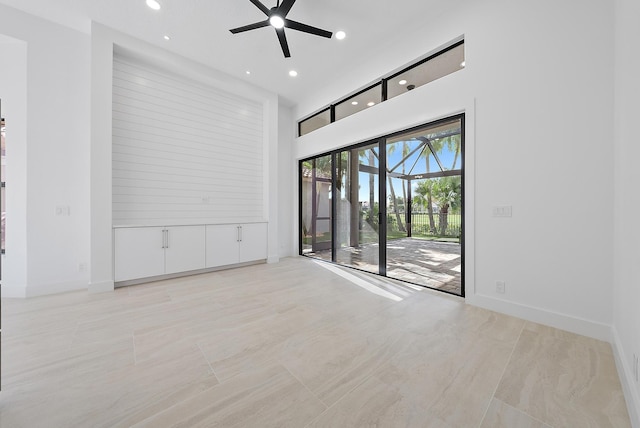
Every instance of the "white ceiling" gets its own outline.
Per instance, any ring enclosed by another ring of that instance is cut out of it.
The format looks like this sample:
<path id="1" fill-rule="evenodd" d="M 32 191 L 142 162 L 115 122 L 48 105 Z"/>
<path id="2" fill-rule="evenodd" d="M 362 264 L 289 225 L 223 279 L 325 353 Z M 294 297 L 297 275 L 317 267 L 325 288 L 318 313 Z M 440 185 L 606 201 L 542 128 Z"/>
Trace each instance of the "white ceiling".
<path id="1" fill-rule="evenodd" d="M 159 12 L 147 8 L 144 0 L 0 0 L 4 4 L 89 34 L 92 20 L 230 74 L 277 93 L 290 105 L 295 105 L 329 82 L 340 78 L 345 70 L 353 71 L 362 65 L 365 59 L 373 55 L 380 56 L 382 47 L 392 49 L 404 40 L 416 26 L 424 26 L 425 17 L 433 17 L 447 2 L 435 0 L 297 0 L 287 18 L 335 32 L 342 29 L 348 34 L 345 40 L 327 39 L 292 30 L 286 30 L 292 58 L 284 59 L 275 31 L 269 27 L 234 35 L 227 30 L 265 19 L 265 15 L 248 0 L 159 0 L 163 7 Z M 296 78 L 290 78 L 287 72 L 295 68 L 299 74 Z M 264 4 L 269 8 L 276 5 L 276 0 L 264 0 Z M 389 64 L 390 71 L 402 64 Z M 163 39 L 165 34 L 171 37 L 170 42 Z"/>

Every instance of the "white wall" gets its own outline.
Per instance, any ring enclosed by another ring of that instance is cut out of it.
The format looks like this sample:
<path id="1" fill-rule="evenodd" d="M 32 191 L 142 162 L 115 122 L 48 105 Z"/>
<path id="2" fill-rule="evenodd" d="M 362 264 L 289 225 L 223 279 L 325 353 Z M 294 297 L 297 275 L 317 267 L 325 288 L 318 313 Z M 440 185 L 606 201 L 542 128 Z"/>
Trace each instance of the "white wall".
<path id="1" fill-rule="evenodd" d="M 4 267 L 3 295 L 18 297 L 45 294 L 85 288 L 96 291 L 113 289 L 111 199 L 111 91 L 112 59 L 114 44 L 148 56 L 167 69 L 176 70 L 187 77 L 260 101 L 264 106 L 265 161 L 274 168 L 265 168 L 265 219 L 278 219 L 277 161 L 278 157 L 278 96 L 221 73 L 94 24 L 90 36 L 4 6 L 0 6 L 0 27 L 3 35 L 22 41 L 22 51 L 26 56 L 26 62 L 13 54 L 17 61 L 3 72 L 21 76 L 23 81 L 15 81 L 7 97 L 4 112 L 10 122 L 9 144 L 13 144 L 11 161 L 25 177 L 19 179 L 18 172 L 12 174 L 12 188 L 23 200 L 8 198 L 12 205 L 7 236 L 8 249 Z M 278 221 L 273 221 L 269 229 L 269 261 L 278 261 Z M 55 215 L 59 208 L 68 209 L 69 215 Z M 21 90 L 27 97 L 17 95 Z"/>
<path id="2" fill-rule="evenodd" d="M 640 169 L 637 164 L 640 157 L 640 141 L 638 137 L 637 122 L 640 115 L 640 86 L 637 81 L 640 74 L 640 58 L 635 54 L 640 38 L 640 28 L 637 23 L 640 16 L 640 3 L 635 0 L 616 0 L 615 29 L 616 44 L 615 53 L 615 124 L 614 128 L 615 144 L 615 206 L 616 214 L 614 224 L 614 302 L 613 317 L 614 345 L 629 410 L 636 427 L 640 427 L 640 386 L 633 374 L 634 354 L 640 357 L 640 253 L 637 246 L 640 241 L 640 226 L 638 216 L 640 209 Z"/>
<path id="3" fill-rule="evenodd" d="M 8 145 L 8 163 L 5 171 L 7 179 L 6 198 L 8 225 L 8 232 L 5 237 L 7 252 L 2 258 L 2 270 L 3 296 L 22 297 L 26 296 L 27 272 L 27 227 L 26 223 L 27 187 L 27 43 L 10 37 L 2 36 L 0 40 L 0 49 L 2 57 L 2 67 L 0 67 L 0 97 L 2 101 L 2 115 L 7 121 L 6 141 Z"/>
<path id="4" fill-rule="evenodd" d="M 95 22 L 92 26 L 91 101 L 92 120 L 91 135 L 91 276 L 89 288 L 92 292 L 113 290 L 113 270 L 111 161 L 112 121 L 112 94 L 113 56 L 114 46 L 130 55 L 171 73 L 177 73 L 182 77 L 250 99 L 258 101 L 263 105 L 264 154 L 264 218 L 269 221 L 268 242 L 268 262 L 279 261 L 278 194 L 278 124 L 279 104 L 277 95 L 235 78 L 116 31 Z"/>
<path id="5" fill-rule="evenodd" d="M 297 215 L 291 209 L 294 203 L 293 196 L 297 189 L 297 179 L 296 169 L 291 167 L 293 162 L 292 153 L 292 146 L 295 135 L 296 124 L 292 109 L 281 104 L 280 103 L 278 121 L 279 130 L 278 135 L 279 139 L 278 150 L 278 178 L 279 212 L 278 216 L 279 232 L 279 257 L 288 257 L 298 253 L 293 251 L 294 243 L 294 230 L 292 226 Z"/>
<path id="6" fill-rule="evenodd" d="M 15 207 L 23 215 L 8 221 L 6 275 L 3 286 L 5 296 L 26 296 L 59 292 L 86 287 L 88 279 L 89 218 L 88 167 L 90 125 L 89 118 L 89 78 L 90 40 L 88 36 L 4 6 L 0 6 L 0 30 L 3 34 L 26 42 L 26 82 L 18 82 L 18 86 L 26 87 L 26 103 L 15 110 L 7 104 L 7 116 L 12 115 L 18 129 L 25 124 L 26 133 L 8 143 L 14 144 L 11 162 L 24 168 L 23 174 L 26 179 L 18 178 L 11 185 L 23 191 L 23 199 Z M 69 215 L 56 216 L 56 207 L 68 207 Z M 12 249 L 14 236 L 20 241 Z M 20 270 L 15 276 L 12 272 L 13 268 Z M 26 117 L 14 117 L 26 113 Z M 24 267 L 26 275 L 21 274 Z"/>
<path id="7" fill-rule="evenodd" d="M 463 111 L 467 113 L 467 243 L 467 302 L 602 339 L 609 339 L 612 318 L 613 152 L 611 141 L 613 93 L 613 10 L 606 0 L 591 2 L 587 9 L 580 1 L 511 2 L 507 0 L 489 0 L 481 2 L 462 1 L 452 10 L 396 45 L 386 63 L 375 57 L 364 64 L 362 76 L 382 75 L 401 64 L 392 61 L 406 57 L 405 62 L 464 34 L 467 68 L 300 138 L 294 144 L 294 158 L 300 158 Z M 348 70 L 351 81 L 338 83 L 318 91 L 316 107 L 304 102 L 296 112 L 296 119 L 346 94 L 346 84 L 356 89 L 370 82 L 357 77 L 358 70 Z M 492 218 L 493 205 L 513 205 L 513 218 Z M 495 280 L 506 280 L 506 294 L 495 293 Z"/>

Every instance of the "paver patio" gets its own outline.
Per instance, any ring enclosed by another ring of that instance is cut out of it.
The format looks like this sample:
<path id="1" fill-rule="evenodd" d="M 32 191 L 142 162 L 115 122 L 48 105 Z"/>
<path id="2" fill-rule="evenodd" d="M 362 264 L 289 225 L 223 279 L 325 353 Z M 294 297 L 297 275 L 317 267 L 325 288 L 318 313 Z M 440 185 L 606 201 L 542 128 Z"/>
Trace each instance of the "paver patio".
<path id="1" fill-rule="evenodd" d="M 387 246 L 387 276 L 392 278 L 461 295 L 461 246 L 457 243 L 441 242 L 412 238 L 401 238 L 388 241 Z M 336 257 L 338 263 L 378 274 L 378 244 L 365 244 L 359 247 L 345 247 L 338 250 Z M 306 253 L 305 255 L 331 261 L 331 250 L 324 250 L 313 253 Z"/>

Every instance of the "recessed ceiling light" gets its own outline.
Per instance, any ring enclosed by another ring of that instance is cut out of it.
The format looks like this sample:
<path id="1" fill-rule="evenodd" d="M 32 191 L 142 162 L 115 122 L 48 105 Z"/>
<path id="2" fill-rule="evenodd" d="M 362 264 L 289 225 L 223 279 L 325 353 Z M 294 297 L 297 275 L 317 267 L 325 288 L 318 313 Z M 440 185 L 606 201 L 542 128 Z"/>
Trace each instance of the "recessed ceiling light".
<path id="1" fill-rule="evenodd" d="M 358 102 L 356 101 L 352 101 L 352 103 L 351 104 L 355 106 L 356 105 L 358 105 Z"/>
<path id="2" fill-rule="evenodd" d="M 374 103 L 376 102 L 369 102 L 367 105 L 370 107 L 376 104 Z"/>
<path id="3" fill-rule="evenodd" d="M 460 63 L 460 67 L 465 67 L 466 64 L 465 61 L 463 61 Z"/>
<path id="4" fill-rule="evenodd" d="M 405 85 L 407 82 L 407 80 L 403 80 L 405 79 L 401 80 L 398 82 L 400 85 Z"/>
<path id="5" fill-rule="evenodd" d="M 170 38 L 167 34 L 166 36 L 165 34 L 164 39 L 168 41 L 169 39 L 170 41 Z"/>
<path id="6" fill-rule="evenodd" d="M 299 73 L 295 70 L 291 70 L 290 72 L 289 70 L 289 75 L 292 77 L 296 77 L 298 74 Z"/>
<path id="7" fill-rule="evenodd" d="M 146 0 L 146 2 L 147 6 L 154 10 L 160 10 L 161 6 L 159 2 L 156 0 Z"/>
<path id="8" fill-rule="evenodd" d="M 337 31 L 335 34 L 336 39 L 341 40 L 342 40 L 346 37 L 346 33 L 343 31 Z"/>
<path id="9" fill-rule="evenodd" d="M 247 75 L 250 75 L 251 73 L 248 69 L 246 72 Z"/>

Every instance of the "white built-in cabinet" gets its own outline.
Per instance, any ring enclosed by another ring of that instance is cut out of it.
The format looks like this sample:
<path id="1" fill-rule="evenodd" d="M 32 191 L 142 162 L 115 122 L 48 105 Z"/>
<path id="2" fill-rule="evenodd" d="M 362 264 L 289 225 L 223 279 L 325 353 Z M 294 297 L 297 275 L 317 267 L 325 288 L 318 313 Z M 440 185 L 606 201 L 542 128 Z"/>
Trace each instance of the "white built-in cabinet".
<path id="1" fill-rule="evenodd" d="M 230 265 L 267 259 L 267 223 L 251 223 L 250 224 L 174 226 L 158 227 L 119 227 L 114 230 L 115 269 L 114 282 L 128 281 Z"/>
<path id="2" fill-rule="evenodd" d="M 205 225 L 192 226 L 148 227 L 120 228 L 115 229 L 115 282 L 123 281 L 201 269 L 205 268 Z"/>
<path id="3" fill-rule="evenodd" d="M 212 225 L 206 225 L 206 246 L 207 250 L 206 259 L 206 267 L 208 268 L 228 265 L 248 262 L 267 258 L 267 225 L 264 223 L 250 223 L 248 224 Z"/>
<path id="4" fill-rule="evenodd" d="M 173 226 L 165 228 L 165 274 L 169 274 L 194 270 L 203 269 L 205 265 L 205 226 Z"/>

